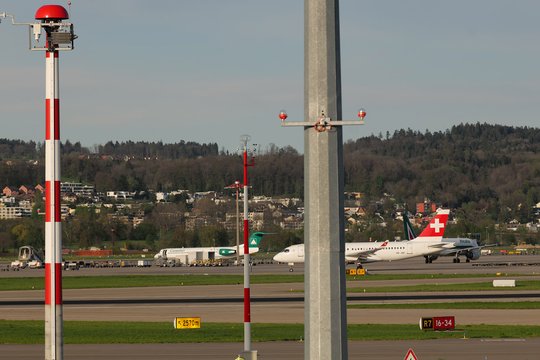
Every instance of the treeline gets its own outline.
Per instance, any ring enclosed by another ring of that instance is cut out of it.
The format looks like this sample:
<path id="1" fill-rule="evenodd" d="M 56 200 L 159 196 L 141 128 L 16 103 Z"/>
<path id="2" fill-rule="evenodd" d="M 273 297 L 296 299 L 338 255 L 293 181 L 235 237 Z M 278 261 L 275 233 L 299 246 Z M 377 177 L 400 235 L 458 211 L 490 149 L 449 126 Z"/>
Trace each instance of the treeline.
<path id="1" fill-rule="evenodd" d="M 515 217 L 523 223 L 531 219 L 531 207 L 540 201 L 540 129 L 483 124 L 461 124 L 443 132 L 400 130 L 392 134 L 364 137 L 344 144 L 345 190 L 363 192 L 367 199 L 377 199 L 388 193 L 399 202 L 408 202 L 411 209 L 426 197 L 443 205 L 455 208 L 466 208 L 496 221 L 508 221 Z M 98 191 L 115 190 L 142 191 L 148 190 L 165 191 L 184 189 L 195 191 L 221 190 L 236 180 L 242 180 L 242 160 L 238 154 L 219 153 L 217 144 L 199 144 L 188 142 L 170 144 L 139 142 L 110 143 L 97 147 L 97 154 L 77 144 L 67 142 L 63 145 L 62 174 L 63 180 L 94 184 Z M 280 148 L 271 145 L 268 150 L 255 156 L 255 166 L 250 168 L 251 194 L 303 196 L 303 156 L 291 147 Z M 0 139 L 0 186 L 43 183 L 44 170 L 41 162 L 19 161 L 40 153 L 41 144 Z"/>
<path id="2" fill-rule="evenodd" d="M 26 142 L 21 140 L 13 140 L 2 138 L 0 138 L 0 160 L 18 160 L 39 159 L 41 151 L 42 143 L 38 143 L 31 141 Z"/>
<path id="3" fill-rule="evenodd" d="M 97 146 L 97 153 L 101 155 L 124 156 L 142 159 L 148 158 L 159 159 L 165 159 L 169 160 L 173 159 L 192 158 L 218 155 L 218 147 L 217 143 L 201 144 L 194 142 L 190 142 L 180 141 L 179 143 L 165 144 L 161 141 L 157 142 L 146 142 L 142 141 L 136 142 L 131 141 L 123 142 L 114 142 L 110 141 L 103 145 Z"/>
<path id="4" fill-rule="evenodd" d="M 189 142 L 181 141 L 177 143 L 165 144 L 161 141 L 157 142 L 134 141 L 118 142 L 110 141 L 103 145 L 99 145 L 95 146 L 91 149 L 82 146 L 80 142 L 73 143 L 67 140 L 61 144 L 61 155 L 78 154 L 82 154 L 100 156 L 108 156 L 121 158 L 154 159 L 171 159 L 192 158 L 219 155 L 218 143 L 201 144 L 194 142 Z M 27 141 L 4 139 L 0 139 L 0 159 L 7 160 L 33 160 L 42 159 L 44 155 L 44 142 Z"/>
<path id="5" fill-rule="evenodd" d="M 443 132 L 417 132 L 410 130 L 401 130 L 385 137 L 381 135 L 363 138 L 345 144 L 345 157 L 346 189 L 357 190 L 373 196 L 379 196 L 383 193 L 387 193 L 401 200 L 420 202 L 426 197 L 453 208 L 461 208 L 465 206 L 484 213 L 493 220 L 506 221 L 516 218 L 523 223 L 531 220 L 531 207 L 540 201 L 540 128 L 514 127 L 483 124 L 461 124 Z"/>

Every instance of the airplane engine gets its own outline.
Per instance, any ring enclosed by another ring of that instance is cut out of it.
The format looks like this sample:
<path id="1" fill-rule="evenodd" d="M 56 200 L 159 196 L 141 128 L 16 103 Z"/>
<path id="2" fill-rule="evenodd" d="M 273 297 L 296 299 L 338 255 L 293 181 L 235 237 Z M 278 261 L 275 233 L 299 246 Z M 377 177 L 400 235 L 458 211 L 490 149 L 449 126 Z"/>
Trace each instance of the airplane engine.
<path id="1" fill-rule="evenodd" d="M 480 258 L 481 254 L 481 250 L 479 249 L 473 249 L 469 251 L 468 251 L 466 255 L 468 260 L 477 260 Z"/>

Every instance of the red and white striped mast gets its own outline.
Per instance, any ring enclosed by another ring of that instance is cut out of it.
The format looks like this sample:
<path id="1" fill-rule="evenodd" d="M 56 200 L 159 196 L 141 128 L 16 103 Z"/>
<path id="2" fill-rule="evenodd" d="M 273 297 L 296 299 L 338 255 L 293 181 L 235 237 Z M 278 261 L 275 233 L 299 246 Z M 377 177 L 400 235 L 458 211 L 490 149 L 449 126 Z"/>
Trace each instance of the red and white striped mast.
<path id="1" fill-rule="evenodd" d="M 62 235 L 60 191 L 61 172 L 60 167 L 60 113 L 59 90 L 59 52 L 55 43 L 55 28 L 49 26 L 46 30 L 45 75 L 45 105 L 46 119 L 45 142 L 45 173 L 46 195 L 45 233 L 45 359 L 63 359 L 63 312 L 62 289 Z M 45 5 L 37 10 L 35 18 L 45 23 L 50 22 L 59 22 L 69 18 L 66 9 L 58 5 Z"/>
<path id="2" fill-rule="evenodd" d="M 20 25 L 29 26 L 29 50 L 46 51 L 46 73 L 45 77 L 46 89 L 45 109 L 46 113 L 45 152 L 46 207 L 45 224 L 45 360 L 52 360 L 63 359 L 63 329 L 61 249 L 61 229 L 60 192 L 60 141 L 59 100 L 59 72 L 58 59 L 59 51 L 73 50 L 76 36 L 73 32 L 73 24 L 63 21 L 69 19 L 69 15 L 66 9 L 59 5 L 43 5 L 36 11 L 35 18 L 39 22 L 29 23 L 17 23 L 14 16 L 0 11 L 0 18 L 11 18 L 13 25 Z M 46 34 L 45 43 L 39 43 L 43 30 Z"/>
<path id="3" fill-rule="evenodd" d="M 53 49 L 46 50 L 45 83 L 46 89 L 45 104 L 46 120 L 45 143 L 45 181 L 46 187 L 45 238 L 45 333 L 46 359 L 63 359 L 63 313 L 62 290 L 62 256 L 61 252 L 62 244 L 61 234 L 62 235 L 60 207 L 60 147 L 59 88 L 58 84 L 59 78 L 58 66 L 59 52 Z M 50 41 L 48 33 L 46 42 Z"/>
<path id="4" fill-rule="evenodd" d="M 248 360 L 257 359 L 257 352 L 251 349 L 251 327 L 250 292 L 250 264 L 249 241 L 248 199 L 248 189 L 249 185 L 248 178 L 248 166 L 254 166 L 254 161 L 252 157 L 251 162 L 248 158 L 248 143 L 250 139 L 250 135 L 241 135 L 241 141 L 243 145 L 243 165 L 244 209 L 244 291 L 244 351 L 243 355 L 244 359 Z"/>
<path id="5" fill-rule="evenodd" d="M 4 12 L 0 13 L 0 18 L 11 17 L 13 25 L 22 25 L 29 26 L 30 30 L 29 46 L 30 50 L 45 51 L 46 64 L 45 69 L 45 114 L 45 171 L 46 193 L 45 226 L 45 360 L 52 360 L 63 359 L 63 314 L 62 291 L 62 257 L 60 195 L 60 143 L 59 70 L 59 51 L 74 49 L 73 42 L 76 37 L 73 32 L 73 24 L 63 21 L 69 19 L 69 15 L 66 9 L 59 5 L 43 5 L 36 11 L 35 18 L 39 22 L 31 23 L 16 23 L 13 15 Z M 46 35 L 44 44 L 39 42 L 43 30 Z"/>

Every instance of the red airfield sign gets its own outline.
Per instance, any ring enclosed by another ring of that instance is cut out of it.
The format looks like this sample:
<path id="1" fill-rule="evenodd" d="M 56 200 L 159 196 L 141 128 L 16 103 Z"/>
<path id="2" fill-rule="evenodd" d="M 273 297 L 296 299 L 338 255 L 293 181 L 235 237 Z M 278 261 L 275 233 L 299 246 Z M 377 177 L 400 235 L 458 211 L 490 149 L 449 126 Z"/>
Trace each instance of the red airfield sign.
<path id="1" fill-rule="evenodd" d="M 404 359 L 405 360 L 418 360 L 418 359 L 415 354 L 411 347 L 409 349 Z"/>

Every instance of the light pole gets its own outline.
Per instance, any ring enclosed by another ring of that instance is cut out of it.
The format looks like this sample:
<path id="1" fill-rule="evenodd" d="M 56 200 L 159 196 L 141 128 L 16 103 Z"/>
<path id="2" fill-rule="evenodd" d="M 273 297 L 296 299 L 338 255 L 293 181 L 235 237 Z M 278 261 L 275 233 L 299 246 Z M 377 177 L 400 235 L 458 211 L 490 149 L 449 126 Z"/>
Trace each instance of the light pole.
<path id="1" fill-rule="evenodd" d="M 235 189 L 236 195 L 236 265 L 238 266 L 240 265 L 240 261 L 239 256 L 240 258 L 239 249 L 240 227 L 239 223 L 240 219 L 239 214 L 239 189 L 243 187 L 243 185 L 239 182 L 241 181 L 236 180 L 233 184 L 226 187 L 226 189 Z"/>
<path id="2" fill-rule="evenodd" d="M 62 238 L 61 216 L 60 205 L 60 115 L 59 100 L 59 51 L 73 49 L 73 42 L 76 37 L 73 32 L 73 24 L 63 21 L 69 19 L 69 14 L 64 7 L 57 5 L 44 5 L 36 11 L 35 18 L 39 22 L 31 23 L 16 23 L 13 15 L 0 12 L 0 18 L 11 17 L 13 25 L 24 25 L 29 26 L 29 49 L 45 51 L 46 65 L 45 82 L 46 86 L 45 111 L 46 124 L 45 129 L 45 178 L 46 188 L 45 233 L 45 359 L 50 360 L 63 359 L 63 313 L 62 290 Z M 46 34 L 44 43 L 40 43 L 42 31 Z"/>
<path id="3" fill-rule="evenodd" d="M 251 328 L 250 305 L 250 273 L 249 232 L 248 209 L 248 189 L 249 185 L 248 180 L 248 166 L 254 166 L 254 158 L 248 159 L 248 143 L 250 139 L 250 135 L 241 135 L 241 142 L 243 146 L 243 177 L 244 199 L 244 280 L 244 350 L 243 355 L 245 360 L 255 360 L 257 357 L 257 351 L 251 349 Z"/>

